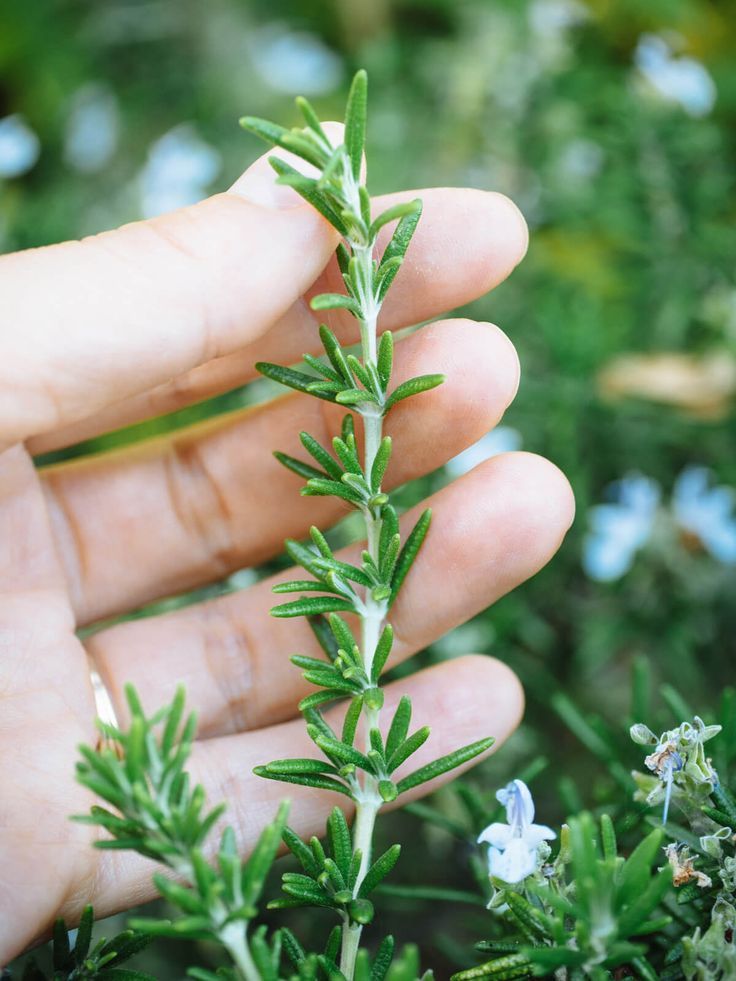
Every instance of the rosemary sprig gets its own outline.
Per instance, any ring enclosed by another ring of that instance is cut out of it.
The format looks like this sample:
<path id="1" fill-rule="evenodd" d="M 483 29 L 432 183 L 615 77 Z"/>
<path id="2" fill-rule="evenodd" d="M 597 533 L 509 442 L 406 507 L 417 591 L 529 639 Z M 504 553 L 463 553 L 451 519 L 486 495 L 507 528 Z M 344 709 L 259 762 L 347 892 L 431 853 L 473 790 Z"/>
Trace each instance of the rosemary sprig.
<path id="1" fill-rule="evenodd" d="M 245 117 L 240 124 L 272 145 L 293 153 L 318 173 L 309 177 L 277 157 L 270 158 L 280 183 L 289 185 L 318 210 L 342 236 L 336 252 L 346 292 L 318 295 L 310 302 L 313 310 L 345 309 L 359 324 L 360 357 L 344 349 L 327 325 L 319 327 L 326 359 L 304 355 L 305 370 L 267 363 L 257 365 L 262 374 L 289 387 L 348 408 L 340 434 L 327 449 L 306 432 L 300 436 L 310 462 L 277 453 L 277 460 L 307 481 L 301 492 L 307 496 L 336 496 L 354 507 L 363 517 L 367 544 L 359 566 L 338 561 L 320 530 L 312 527 L 310 543 L 286 542 L 287 554 L 312 577 L 280 584 L 275 591 L 301 594 L 271 611 L 278 617 L 308 616 L 328 659 L 292 658 L 318 690 L 301 701 L 308 733 L 324 758 L 279 760 L 255 769 L 260 776 L 337 792 L 355 801 L 356 815 L 352 834 L 336 809 L 328 826 L 332 855 L 327 856 L 315 838 L 309 847 L 288 830 L 284 840 L 305 866 L 305 874 L 284 876 L 285 899 L 279 905 L 327 905 L 341 917 L 342 935 L 339 966 L 342 977 L 353 979 L 361 934 L 373 911 L 366 896 L 398 859 L 398 845 L 372 864 L 372 841 L 376 817 L 383 804 L 484 752 L 493 740 L 483 739 L 395 780 L 394 772 L 414 754 L 430 735 L 426 727 L 410 734 L 411 702 L 404 695 L 383 734 L 381 674 L 391 650 L 393 632 L 386 618 L 429 530 L 431 514 L 425 510 L 402 545 L 397 514 L 382 484 L 393 450 L 391 439 L 383 434 L 383 420 L 397 403 L 443 383 L 440 373 L 415 377 L 392 388 L 393 338 L 387 331 L 378 339 L 377 323 L 382 304 L 404 260 L 422 212 L 419 199 L 396 205 L 374 217 L 362 170 L 366 131 L 367 75 L 361 70 L 354 78 L 347 103 L 343 143 L 334 146 L 307 100 L 297 99 L 306 126 L 290 130 L 259 118 Z M 320 712 L 323 705 L 343 697 L 350 700 L 341 734 L 334 732 Z M 379 231 L 395 222 L 393 234 L 379 256 L 377 246 Z M 354 613 L 361 621 L 359 642 L 343 617 Z M 364 438 L 362 451 L 355 431 L 354 416 L 361 419 Z M 362 749 L 355 745 L 359 719 L 363 719 Z"/>
<path id="2" fill-rule="evenodd" d="M 276 980 L 280 955 L 280 939 L 277 935 L 269 946 L 261 929 L 249 938 L 248 927 L 258 911 L 257 906 L 267 874 L 277 853 L 289 806 L 282 805 L 274 822 L 265 828 L 250 858 L 244 863 L 238 855 L 234 832 L 229 826 L 222 832 L 215 865 L 204 858 L 204 845 L 225 808 L 224 803 L 208 811 L 202 786 L 192 786 L 185 768 L 196 726 L 195 715 L 184 718 L 184 690 L 179 689 L 172 703 L 150 717 L 146 715 L 132 686 L 125 689 L 132 722 L 127 730 L 97 722 L 109 745 L 99 751 L 83 745 L 76 775 L 80 782 L 101 797 L 110 807 L 93 806 L 89 814 L 74 820 L 103 827 L 110 836 L 94 844 L 101 849 L 131 849 L 162 864 L 175 872 L 177 879 L 155 873 L 153 881 L 158 891 L 179 913 L 175 920 L 133 919 L 131 928 L 145 935 L 210 940 L 225 948 L 235 968 L 227 975 L 236 981 L 256 981 L 273 976 Z M 190 974 L 205 981 L 217 976 L 201 969 L 191 969 Z"/>

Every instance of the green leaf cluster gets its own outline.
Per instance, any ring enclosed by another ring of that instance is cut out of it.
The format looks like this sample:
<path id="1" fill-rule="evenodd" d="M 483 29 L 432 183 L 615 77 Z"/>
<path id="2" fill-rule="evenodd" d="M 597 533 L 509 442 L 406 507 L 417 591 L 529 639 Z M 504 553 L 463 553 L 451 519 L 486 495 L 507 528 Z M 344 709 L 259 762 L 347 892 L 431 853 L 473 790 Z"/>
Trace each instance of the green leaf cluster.
<path id="1" fill-rule="evenodd" d="M 396 957 L 393 937 L 387 936 L 379 945 L 373 957 L 365 948 L 358 951 L 352 976 L 355 981 L 433 981 L 432 971 L 421 974 L 417 947 L 408 944 Z M 345 975 L 340 969 L 337 962 L 340 940 L 340 929 L 336 926 L 329 936 L 324 953 L 318 955 L 306 953 L 292 932 L 285 928 L 280 931 L 284 949 L 290 961 L 299 973 L 289 981 L 346 981 Z"/>
<path id="2" fill-rule="evenodd" d="M 224 810 L 223 804 L 207 812 L 202 786 L 191 787 L 185 765 L 190 754 L 197 721 L 193 713 L 184 719 L 185 694 L 183 688 L 179 688 L 172 703 L 149 717 L 145 714 L 135 689 L 128 684 L 125 691 L 131 721 L 128 730 L 97 722 L 106 743 L 98 750 L 82 745 L 79 749 L 82 758 L 77 764 L 77 779 L 108 803 L 114 810 L 94 805 L 89 816 L 76 817 L 76 821 L 99 825 L 111 836 L 95 843 L 101 849 L 130 849 L 155 860 L 173 864 L 200 846 Z"/>
<path id="3" fill-rule="evenodd" d="M 373 919 L 373 905 L 369 897 L 398 860 L 400 849 L 396 844 L 373 862 L 356 886 L 362 855 L 353 848 L 352 833 L 342 812 L 335 807 L 328 820 L 325 847 L 315 836 L 307 845 L 286 824 L 288 805 L 282 804 L 275 820 L 265 828 L 247 862 L 239 857 L 232 828 L 223 831 L 214 864 L 206 861 L 201 847 L 222 807 L 204 811 L 199 786 L 190 791 L 185 767 L 195 726 L 193 715 L 184 721 L 184 694 L 180 690 L 170 705 L 147 718 L 132 687 L 126 691 L 132 720 L 128 729 L 101 726 L 109 742 L 107 748 L 95 752 L 84 746 L 77 776 L 84 785 L 94 789 L 116 809 L 95 808 L 80 820 L 103 826 L 114 837 L 97 843 L 101 847 L 131 848 L 158 860 L 177 873 L 178 880 L 155 873 L 153 883 L 178 914 L 172 919 L 133 918 L 130 928 L 109 941 L 100 940 L 91 948 L 93 908 L 85 909 L 73 947 L 63 920 L 54 929 L 53 981 L 153 981 L 151 976 L 119 966 L 158 937 L 216 941 L 230 954 L 233 966 L 212 970 L 192 966 L 187 975 L 205 981 L 346 981 L 338 966 L 341 931 L 339 926 L 330 934 L 323 954 L 307 953 L 291 931 L 284 927 L 269 935 L 265 925 L 247 930 L 256 915 L 264 884 L 282 841 L 297 858 L 305 872 L 283 874 L 284 897 L 269 904 L 271 908 L 314 905 L 335 909 L 342 922 L 364 925 Z M 387 936 L 373 956 L 359 949 L 351 978 L 357 981 L 410 981 L 417 951 L 409 947 L 394 963 L 394 940 Z M 51 981 L 32 958 L 25 968 L 22 981 Z M 197 831 L 194 817 L 182 825 L 182 813 L 200 816 Z"/>
<path id="4" fill-rule="evenodd" d="M 364 503 L 374 510 L 375 521 L 380 522 L 381 532 L 375 557 L 366 549 L 362 553 L 360 566 L 344 562 L 336 558 L 322 533 L 314 526 L 310 532 L 311 541 L 307 546 L 289 539 L 285 544 L 287 554 L 307 572 L 312 575 L 313 579 L 296 579 L 277 584 L 274 588 L 275 593 L 328 593 L 330 597 L 306 597 L 277 606 L 271 612 L 276 617 L 311 616 L 338 611 L 364 614 L 366 593 L 375 604 L 383 604 L 386 609 L 391 605 L 416 557 L 429 528 L 431 520 L 431 512 L 428 508 L 420 517 L 402 546 L 398 518 L 385 495 L 375 495 Z M 337 496 L 353 496 L 358 492 L 351 489 Z M 355 475 L 354 485 L 358 485 L 362 477 Z M 361 587 L 366 592 L 361 596 L 356 587 Z"/>
<path id="5" fill-rule="evenodd" d="M 671 918 L 660 911 L 663 903 L 673 888 L 671 868 L 657 868 L 662 858 L 663 829 L 657 828 L 647 835 L 626 859 L 619 856 L 612 820 L 605 814 L 597 825 L 591 815 L 585 812 L 571 819 L 564 830 L 555 870 L 546 884 L 530 883 L 525 896 L 498 880 L 493 881 L 507 904 L 508 939 L 501 944 L 487 943 L 480 948 L 503 954 L 477 967 L 454 975 L 453 981 L 487 978 L 507 979 L 551 976 L 562 970 L 570 980 L 587 978 L 608 981 L 616 967 L 624 965 L 643 981 L 656 981 L 658 975 L 647 958 L 648 947 L 642 939 L 666 926 Z"/>
<path id="6" fill-rule="evenodd" d="M 130 968 L 121 966 L 142 951 L 152 939 L 149 935 L 130 929 L 126 929 L 111 939 L 100 938 L 93 945 L 92 938 L 94 915 L 92 906 L 88 905 L 84 909 L 73 941 L 65 921 L 60 918 L 54 923 L 52 953 L 52 973 L 48 974 L 40 967 L 35 957 L 31 957 L 25 965 L 20 981 L 154 981 L 151 975 Z"/>
<path id="7" fill-rule="evenodd" d="M 90 814 L 75 819 L 102 827 L 110 836 L 94 843 L 101 849 L 131 849 L 172 869 L 177 879 L 157 873 L 152 877 L 159 894 L 178 911 L 175 919 L 134 918 L 130 926 L 144 935 L 213 941 L 226 948 L 242 973 L 234 977 L 269 977 L 265 964 L 278 964 L 279 957 L 260 932 L 247 939 L 247 926 L 257 914 L 262 889 L 277 852 L 289 807 L 283 803 L 274 821 L 265 828 L 247 862 L 239 857 L 234 831 L 228 826 L 222 833 L 214 864 L 205 857 L 204 848 L 225 808 L 224 803 L 208 810 L 202 785 L 192 786 L 185 768 L 196 727 L 195 715 L 184 717 L 185 697 L 181 687 L 170 705 L 147 717 L 134 689 L 128 685 L 126 692 L 131 721 L 127 730 L 100 723 L 108 745 L 98 751 L 82 745 L 77 779 L 111 806 L 93 805 Z M 206 978 L 207 972 L 195 968 L 195 977 Z M 251 964 L 256 963 L 261 974 L 254 975 Z"/>
<path id="8" fill-rule="evenodd" d="M 440 373 L 415 377 L 392 386 L 394 343 L 390 331 L 378 338 L 378 318 L 384 299 L 405 258 L 422 212 L 419 200 L 396 204 L 375 216 L 362 173 L 366 129 L 367 79 L 362 71 L 353 80 L 346 109 L 344 140 L 339 146 L 332 143 L 308 101 L 297 100 L 305 126 L 289 130 L 253 116 L 241 120 L 242 125 L 274 146 L 291 152 L 317 172 L 315 177 L 300 173 L 278 157 L 270 158 L 280 182 L 291 186 L 328 220 L 341 236 L 336 256 L 346 293 L 319 294 L 310 301 L 313 311 L 334 311 L 354 317 L 360 336 L 360 356 L 345 347 L 326 323 L 318 329 L 325 357 L 304 356 L 303 369 L 262 362 L 257 367 L 265 376 L 299 392 L 348 407 L 339 435 L 327 447 L 305 431 L 299 435 L 308 460 L 277 452 L 278 461 L 305 480 L 302 495 L 336 498 L 355 508 L 364 518 L 367 542 L 358 565 L 336 557 L 320 529 L 312 527 L 308 544 L 287 540 L 286 552 L 311 578 L 301 577 L 276 585 L 275 592 L 300 595 L 273 608 L 275 617 L 307 616 L 326 655 L 326 660 L 299 655 L 291 658 L 317 690 L 301 701 L 309 736 L 323 757 L 281 759 L 255 768 L 261 777 L 339 793 L 356 801 L 361 839 L 353 841 L 347 830 L 336 840 L 335 827 L 347 828 L 344 818 L 332 814 L 327 855 L 315 838 L 308 847 L 290 835 L 287 842 L 302 863 L 303 872 L 285 875 L 282 906 L 303 905 L 325 906 L 337 910 L 343 923 L 341 966 L 351 977 L 358 968 L 357 938 L 374 913 L 366 894 L 399 858 L 396 845 L 370 866 L 371 833 L 377 812 L 386 803 L 472 759 L 492 744 L 484 739 L 399 777 L 396 773 L 430 737 L 426 726 L 410 733 L 411 703 L 402 697 L 386 730 L 378 720 L 383 703 L 381 674 L 391 650 L 393 633 L 386 617 L 419 552 L 430 525 L 430 511 L 424 511 L 402 544 L 398 516 L 383 485 L 394 448 L 382 428 L 384 416 L 398 403 L 436 387 L 444 380 Z M 321 707 L 337 699 L 350 699 L 339 735 L 322 716 Z M 350 613 L 361 619 L 361 640 L 357 641 L 345 618 Z M 363 441 L 356 436 L 354 415 L 362 419 Z"/>
<path id="9" fill-rule="evenodd" d="M 324 755 L 324 759 L 294 758 L 275 761 L 256 768 L 255 772 L 262 777 L 341 793 L 359 802 L 362 788 L 355 775 L 360 770 L 372 778 L 382 802 L 392 802 L 401 794 L 448 772 L 480 755 L 492 746 L 494 740 L 490 737 L 472 743 L 425 765 L 397 780 L 393 779 L 394 774 L 428 739 L 431 730 L 424 725 L 410 734 L 411 700 L 403 695 L 394 713 L 385 740 L 379 728 L 371 727 L 368 733 L 368 746 L 365 753 L 355 746 L 356 730 L 365 699 L 373 699 L 375 704 L 382 704 L 383 696 L 379 688 L 367 688 L 364 693 L 354 697 L 346 713 L 341 734 L 335 732 L 315 705 L 316 701 L 332 699 L 341 692 L 330 687 L 308 698 L 314 700 L 304 708 L 308 734 Z M 310 662 L 305 676 L 317 683 L 323 683 L 312 666 L 325 663 L 297 657 L 295 661 L 301 665 Z"/>
<path id="10" fill-rule="evenodd" d="M 389 331 L 384 332 L 378 345 L 377 360 L 362 361 L 341 346 L 335 334 L 323 323 L 320 327 L 320 334 L 327 361 L 309 354 L 303 355 L 303 362 L 313 373 L 269 362 L 258 362 L 255 367 L 266 377 L 293 390 L 341 405 L 353 407 L 362 414 L 375 413 L 383 417 L 399 402 L 437 387 L 445 381 L 443 374 L 430 374 L 412 377 L 388 391 L 391 374 L 393 346 L 393 334 Z M 310 302 L 314 310 L 328 309 L 324 304 L 329 302 L 331 308 L 344 308 L 360 320 L 365 319 L 362 311 L 349 298 L 339 294 L 318 296 Z M 295 471 L 307 477 L 307 472 Z"/>
<path id="11" fill-rule="evenodd" d="M 270 903 L 268 908 L 281 909 L 304 906 L 315 906 L 333 909 L 344 922 L 366 925 L 372 921 L 374 913 L 373 905 L 368 897 L 376 887 L 390 872 L 400 857 L 400 845 L 394 845 L 371 864 L 366 875 L 358 882 L 363 856 L 353 845 L 352 834 L 342 811 L 335 807 L 328 818 L 324 845 L 316 836 L 306 843 L 289 827 L 284 830 L 283 839 L 290 852 L 296 857 L 303 871 L 283 873 L 282 888 L 285 896 Z"/>
<path id="12" fill-rule="evenodd" d="M 310 300 L 313 311 L 344 310 L 360 323 L 365 349 L 362 360 L 345 350 L 326 324 L 319 331 L 327 360 L 305 354 L 304 361 L 309 372 L 263 361 L 256 366 L 266 376 L 293 389 L 370 414 L 385 415 L 396 403 L 437 386 L 444 378 L 438 374 L 407 379 L 391 391 L 389 387 L 393 358 L 393 338 L 387 331 L 376 349 L 374 336 L 377 316 L 389 289 L 403 263 L 422 212 L 419 199 L 396 204 L 374 217 L 367 188 L 361 181 L 361 165 L 365 144 L 367 101 L 367 75 L 361 70 L 354 78 L 346 108 L 344 142 L 334 146 L 309 103 L 303 99 L 296 100 L 306 126 L 290 130 L 250 115 L 240 120 L 242 126 L 275 147 L 287 150 L 318 171 L 316 178 L 302 174 L 278 157 L 269 158 L 280 183 L 290 186 L 322 214 L 344 239 L 337 248 L 337 258 L 346 292 L 321 294 Z M 376 256 L 380 232 L 394 222 L 396 226 L 380 255 Z M 342 493 L 312 484 L 312 493 Z"/>

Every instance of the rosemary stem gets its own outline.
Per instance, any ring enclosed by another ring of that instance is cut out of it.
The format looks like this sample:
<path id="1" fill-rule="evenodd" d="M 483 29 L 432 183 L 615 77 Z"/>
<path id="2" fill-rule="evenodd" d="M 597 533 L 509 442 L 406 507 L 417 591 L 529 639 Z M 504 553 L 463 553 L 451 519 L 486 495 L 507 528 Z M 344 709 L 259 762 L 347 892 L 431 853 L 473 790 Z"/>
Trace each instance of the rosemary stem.
<path id="1" fill-rule="evenodd" d="M 240 981 L 261 981 L 261 975 L 251 955 L 246 938 L 246 930 L 243 924 L 233 923 L 220 933 L 220 940 L 229 953 L 235 964 Z"/>
<path id="2" fill-rule="evenodd" d="M 343 927 L 340 967 L 341 972 L 347 979 L 352 979 L 354 975 L 354 970 L 358 952 L 362 930 L 361 924 L 349 924 L 345 923 Z"/>
<path id="3" fill-rule="evenodd" d="M 354 852 L 361 851 L 361 861 L 353 892 L 356 897 L 371 863 L 372 843 L 376 817 L 382 801 L 378 791 L 378 781 L 372 776 L 366 773 L 360 797 L 357 801 L 353 837 Z M 366 673 L 370 677 L 373 660 L 385 619 L 386 607 L 385 602 L 376 602 L 368 592 L 365 598 L 365 611 L 361 625 L 361 645 Z M 367 407 L 363 414 L 364 432 L 364 473 L 370 474 L 383 436 L 383 419 L 381 410 L 373 412 Z M 352 981 L 362 930 L 362 924 L 352 923 L 343 926 L 340 968 L 348 981 Z M 369 313 L 360 323 L 361 342 L 363 362 L 376 361 L 377 312 L 372 297 L 363 297 L 364 307 Z M 377 564 L 380 558 L 379 549 L 381 518 L 370 507 L 364 511 L 368 552 Z M 361 279 L 369 283 L 372 272 L 372 249 L 354 248 L 353 253 L 359 263 Z M 380 709 L 364 706 L 364 717 L 366 750 L 370 749 L 369 730 L 379 727 Z"/>

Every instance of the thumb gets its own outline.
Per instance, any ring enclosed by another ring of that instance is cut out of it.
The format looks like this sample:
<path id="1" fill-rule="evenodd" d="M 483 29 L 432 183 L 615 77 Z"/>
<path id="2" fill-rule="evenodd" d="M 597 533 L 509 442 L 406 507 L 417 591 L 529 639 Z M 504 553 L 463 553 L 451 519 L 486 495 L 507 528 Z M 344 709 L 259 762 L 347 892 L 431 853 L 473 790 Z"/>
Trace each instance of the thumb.
<path id="1" fill-rule="evenodd" d="M 267 330 L 315 280 L 336 247 L 337 235 L 325 221 L 290 188 L 279 186 L 264 154 L 229 190 L 188 208 L 78 241 L 17 253 L 0 258 L 0 293 L 5 313 L 0 331 L 0 441 L 6 445 L 81 419 L 114 402 L 164 382 L 207 361 L 232 352 Z"/>

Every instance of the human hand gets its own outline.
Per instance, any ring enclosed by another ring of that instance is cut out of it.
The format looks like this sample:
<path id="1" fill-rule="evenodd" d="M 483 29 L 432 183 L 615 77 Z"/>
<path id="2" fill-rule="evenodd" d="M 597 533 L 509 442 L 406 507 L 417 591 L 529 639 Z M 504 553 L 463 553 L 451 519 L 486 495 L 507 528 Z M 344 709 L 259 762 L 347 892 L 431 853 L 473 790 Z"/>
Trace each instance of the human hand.
<path id="1" fill-rule="evenodd" d="M 95 662 L 123 722 L 122 685 L 131 680 L 149 710 L 163 704 L 183 682 L 201 721 L 190 769 L 214 801 L 229 800 L 228 816 L 246 852 L 274 810 L 284 788 L 253 776 L 252 767 L 269 759 L 300 754 L 306 735 L 294 712 L 307 687 L 287 659 L 291 652 L 317 653 L 304 623 L 269 619 L 272 581 L 159 616 L 103 627 L 82 643 L 74 631 L 136 610 L 150 601 L 219 580 L 237 568 L 260 563 L 279 552 L 284 537 L 302 537 L 313 520 L 328 526 L 343 514 L 333 500 L 300 499 L 297 480 L 272 459 L 273 447 L 298 455 L 297 430 L 326 435 L 339 431 L 340 408 L 295 394 L 122 450 L 36 472 L 31 456 L 184 405 L 249 381 L 256 359 L 290 362 L 317 346 L 316 321 L 303 296 L 341 288 L 334 260 L 335 236 L 319 216 L 286 189 L 278 188 L 263 157 L 227 192 L 184 211 L 77 242 L 0 258 L 0 289 L 5 317 L 0 344 L 0 904 L 0 962 L 44 935 L 57 914 L 73 920 L 88 901 L 101 916 L 151 897 L 150 865 L 135 855 L 91 849 L 96 830 L 69 822 L 68 815 L 87 811 L 90 795 L 73 780 L 77 744 L 94 740 L 94 706 L 85 647 Z M 394 660 L 408 657 L 536 572 L 553 554 L 572 517 L 571 491 L 557 469 L 539 457 L 518 453 L 492 459 L 433 496 L 433 528 L 394 609 Z M 500 417 L 516 393 L 519 367 L 513 348 L 497 327 L 445 319 L 397 344 L 395 380 L 441 369 L 447 383 L 392 412 L 387 428 L 399 448 L 387 484 L 402 483 L 434 469 L 485 433 Z M 527 234 L 520 214 L 505 198 L 475 190 L 423 190 L 424 216 L 381 318 L 381 328 L 398 329 L 469 301 L 500 282 L 524 255 Z M 466 657 L 419 673 L 400 684 L 412 698 L 416 723 L 437 721 L 425 759 L 491 733 L 501 743 L 518 722 L 523 702 L 518 682 L 507 668 L 489 657 Z M 332 802 L 315 792 L 294 790 L 291 823 L 303 835 L 319 831 Z M 344 339 L 350 324 L 332 311 L 329 325 Z"/>

